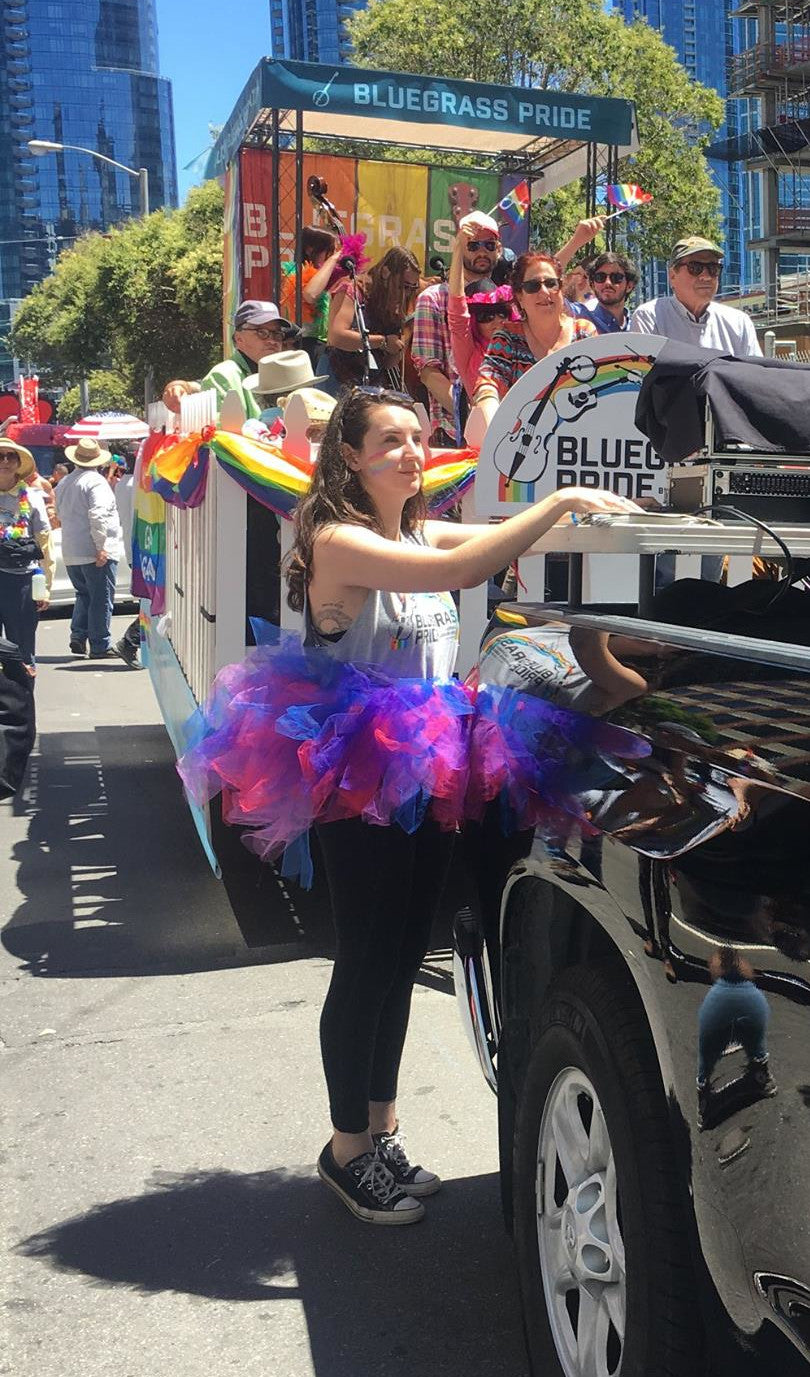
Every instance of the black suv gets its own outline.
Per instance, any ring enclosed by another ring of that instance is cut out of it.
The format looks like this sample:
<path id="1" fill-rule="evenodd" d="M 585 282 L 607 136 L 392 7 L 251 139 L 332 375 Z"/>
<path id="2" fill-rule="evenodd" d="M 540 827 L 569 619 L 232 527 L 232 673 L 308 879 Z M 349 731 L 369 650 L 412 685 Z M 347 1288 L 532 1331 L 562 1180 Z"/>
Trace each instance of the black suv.
<path id="1" fill-rule="evenodd" d="M 805 1374 L 810 1356 L 810 1012 L 810 920 L 810 650 L 799 644 L 607 615 L 579 615 L 513 605 L 499 631 L 520 625 L 520 652 L 501 659 L 501 684 L 526 691 L 530 657 L 556 656 L 557 680 L 538 671 L 537 692 L 555 692 L 562 729 L 541 747 L 568 761 L 570 827 L 517 831 L 504 839 L 497 804 L 468 841 L 478 899 L 456 919 L 456 980 L 461 1008 L 486 1076 L 497 1093 L 503 1203 L 514 1236 L 532 1374 L 542 1377 L 688 1377 L 701 1373 Z M 589 661 L 576 647 L 631 636 L 636 646 L 623 656 L 636 688 L 601 700 L 583 674 L 567 700 L 558 664 L 561 633 L 582 665 Z M 576 744 L 576 721 L 596 715 L 623 728 L 636 746 L 624 756 Z"/>

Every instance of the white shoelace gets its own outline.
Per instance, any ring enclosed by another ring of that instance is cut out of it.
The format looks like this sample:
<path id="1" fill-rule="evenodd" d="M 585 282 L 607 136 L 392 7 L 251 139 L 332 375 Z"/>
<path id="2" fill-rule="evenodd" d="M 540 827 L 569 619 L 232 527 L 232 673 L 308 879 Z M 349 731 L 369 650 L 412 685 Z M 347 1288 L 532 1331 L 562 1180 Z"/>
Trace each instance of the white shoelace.
<path id="1" fill-rule="evenodd" d="M 409 1171 L 411 1167 L 405 1147 L 405 1135 L 398 1129 L 392 1134 L 386 1136 L 384 1146 L 385 1151 L 394 1161 L 398 1168 L 405 1172 Z"/>
<path id="2" fill-rule="evenodd" d="M 383 1204 L 387 1204 L 391 1197 L 398 1189 L 397 1185 L 392 1174 L 377 1154 L 375 1153 L 370 1159 L 368 1164 L 358 1179 L 359 1185 L 367 1187 L 374 1198 Z"/>

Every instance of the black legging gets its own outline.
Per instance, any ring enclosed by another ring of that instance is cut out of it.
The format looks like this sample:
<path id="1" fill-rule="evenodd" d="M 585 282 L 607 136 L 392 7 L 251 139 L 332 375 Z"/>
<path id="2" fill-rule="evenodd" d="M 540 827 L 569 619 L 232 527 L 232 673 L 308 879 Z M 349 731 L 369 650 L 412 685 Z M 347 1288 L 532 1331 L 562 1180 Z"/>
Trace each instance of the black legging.
<path id="1" fill-rule="evenodd" d="M 336 932 L 336 958 L 320 1024 L 321 1047 L 333 1125 L 338 1131 L 360 1134 L 368 1128 L 368 1101 L 390 1101 L 396 1099 L 398 1074 L 407 1029 L 413 985 L 428 947 L 433 920 L 438 910 L 452 854 L 453 836 L 427 821 L 410 836 L 398 826 L 375 826 L 351 819 L 318 826 L 317 833 L 325 865 Z"/>

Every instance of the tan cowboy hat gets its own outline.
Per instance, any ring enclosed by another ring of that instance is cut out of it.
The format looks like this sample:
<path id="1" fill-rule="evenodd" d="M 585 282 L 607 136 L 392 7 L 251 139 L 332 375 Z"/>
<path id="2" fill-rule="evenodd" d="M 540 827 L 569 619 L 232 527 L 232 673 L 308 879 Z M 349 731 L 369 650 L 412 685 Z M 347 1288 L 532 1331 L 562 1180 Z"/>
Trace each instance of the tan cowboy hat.
<path id="1" fill-rule="evenodd" d="M 272 396 L 284 395 L 302 388 L 310 388 L 316 383 L 326 380 L 328 375 L 313 375 L 311 360 L 306 350 L 287 350 L 266 356 L 259 360 L 258 373 L 248 377 L 243 384 L 244 388 L 255 393 Z"/>
<path id="2" fill-rule="evenodd" d="M 33 476 L 36 470 L 34 457 L 28 449 L 9 439 L 4 435 L 0 435 L 0 454 L 4 451 L 13 451 L 20 457 L 20 463 L 17 476 L 23 481 Z"/>
<path id="3" fill-rule="evenodd" d="M 294 400 L 296 409 L 303 406 L 308 422 L 312 424 L 327 423 L 337 403 L 335 398 L 317 388 L 302 387 L 295 390 L 285 402 L 284 415 L 286 419 L 290 405 Z"/>
<path id="4" fill-rule="evenodd" d="M 76 466 L 89 469 L 104 467 L 113 460 L 110 451 L 102 448 L 95 439 L 83 437 L 74 445 L 66 447 L 65 452 L 66 458 Z"/>

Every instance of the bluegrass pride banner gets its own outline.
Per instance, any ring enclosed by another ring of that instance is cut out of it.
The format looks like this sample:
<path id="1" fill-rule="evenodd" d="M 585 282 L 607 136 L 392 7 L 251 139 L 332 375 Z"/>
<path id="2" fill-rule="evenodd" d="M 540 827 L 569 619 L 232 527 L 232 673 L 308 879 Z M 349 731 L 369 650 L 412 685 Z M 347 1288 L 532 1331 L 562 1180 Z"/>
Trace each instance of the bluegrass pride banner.
<path id="1" fill-rule="evenodd" d="M 636 402 L 641 385 L 666 341 L 661 336 L 615 333 L 573 342 L 537 363 L 510 389 L 497 411 L 482 443 L 475 485 L 475 505 L 478 516 L 509 515 L 568 485 L 604 490 L 632 499 L 651 498 L 666 501 L 667 465 L 634 424 Z"/>
<path id="2" fill-rule="evenodd" d="M 396 243 L 412 250 L 423 268 L 429 255 L 440 252 L 449 259 L 458 218 L 476 208 L 487 212 L 521 180 L 515 175 L 501 177 L 476 169 L 428 167 L 424 165 L 352 159 L 333 155 L 304 154 L 303 183 L 313 174 L 327 181 L 329 196 L 348 232 L 364 232 L 367 237 L 367 253 L 376 262 Z M 274 217 L 273 204 L 272 155 L 265 150 L 243 149 L 239 156 L 239 222 L 232 235 L 240 246 L 240 298 L 270 299 L 271 293 L 270 235 Z M 295 253 L 295 159 L 290 152 L 280 156 L 279 191 L 282 260 L 293 260 Z M 502 224 L 502 243 L 520 254 L 528 245 L 528 216 L 519 225 Z M 305 196 L 304 224 L 322 224 L 318 213 Z"/>

